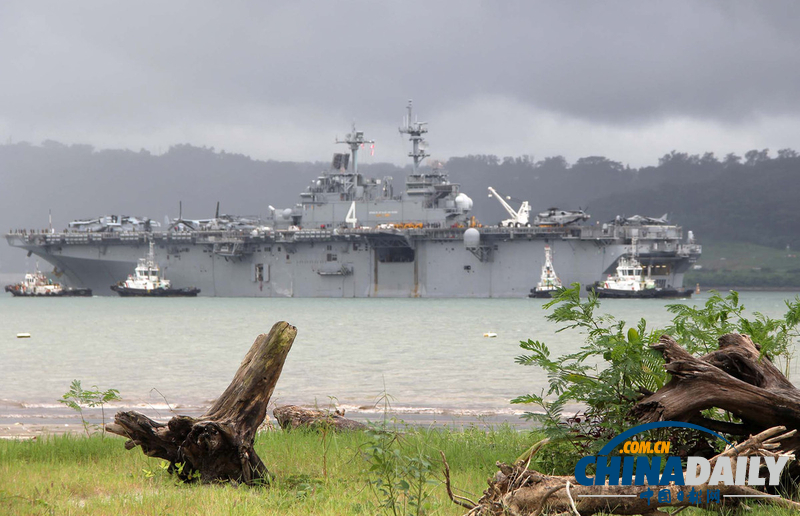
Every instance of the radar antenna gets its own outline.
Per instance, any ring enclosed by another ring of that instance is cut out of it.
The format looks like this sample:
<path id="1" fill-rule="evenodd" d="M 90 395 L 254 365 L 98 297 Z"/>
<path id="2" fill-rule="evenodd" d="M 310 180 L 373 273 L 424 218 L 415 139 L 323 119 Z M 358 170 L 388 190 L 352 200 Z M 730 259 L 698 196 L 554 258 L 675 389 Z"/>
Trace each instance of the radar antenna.
<path id="1" fill-rule="evenodd" d="M 375 144 L 375 140 L 366 140 L 364 137 L 364 132 L 356 130 L 355 121 L 352 126 L 352 132 L 346 135 L 344 140 L 340 140 L 336 137 L 336 143 L 342 143 L 347 144 L 350 148 L 352 157 L 353 169 L 353 173 L 354 175 L 358 173 L 358 164 L 357 157 L 359 148 L 366 143 Z"/>
<path id="2" fill-rule="evenodd" d="M 426 143 L 422 136 L 423 134 L 428 132 L 428 129 L 426 128 L 427 122 L 422 122 L 412 121 L 412 100 L 408 100 L 407 116 L 404 120 L 405 127 L 399 127 L 400 134 L 409 134 L 409 140 L 412 142 L 413 150 L 407 155 L 413 159 L 413 171 L 416 173 L 419 166 L 423 159 L 431 155 L 424 152 Z"/>

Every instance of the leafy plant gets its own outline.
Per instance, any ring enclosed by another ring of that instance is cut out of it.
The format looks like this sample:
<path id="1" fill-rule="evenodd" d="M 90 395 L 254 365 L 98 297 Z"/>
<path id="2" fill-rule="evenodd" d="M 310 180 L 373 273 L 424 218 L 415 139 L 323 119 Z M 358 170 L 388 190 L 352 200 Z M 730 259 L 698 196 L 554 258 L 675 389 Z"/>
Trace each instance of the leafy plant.
<path id="1" fill-rule="evenodd" d="M 668 377 L 663 367 L 663 357 L 649 347 L 664 333 L 670 334 L 692 354 L 708 353 L 715 346 L 720 335 L 733 332 L 749 334 L 754 341 L 760 344 L 762 353 L 788 361 L 791 355 L 790 344 L 799 335 L 797 328 L 800 323 L 800 297 L 787 304 L 788 311 L 782 319 L 772 319 L 759 313 L 749 320 L 736 292 L 732 292 L 724 298 L 715 292 L 701 308 L 674 303 L 666 308 L 676 316 L 666 330 L 649 330 L 644 319 L 626 330 L 626 323 L 611 316 L 597 314 L 600 302 L 593 292 L 586 301 L 580 299 L 580 284 L 560 289 L 552 301 L 545 305 L 545 309 L 554 309 L 547 319 L 561 325 L 558 331 L 577 330 L 586 336 L 584 345 L 576 352 L 552 358 L 548 347 L 542 342 L 530 340 L 519 343 L 529 353 L 516 357 L 516 363 L 539 367 L 547 371 L 548 387 L 537 394 L 526 394 L 513 399 L 512 403 L 537 405 L 541 411 L 525 413 L 524 417 L 541 422 L 544 433 L 559 445 L 551 450 L 562 450 L 564 443 L 580 454 L 590 454 L 597 451 L 612 437 L 636 424 L 629 412 L 642 393 L 654 392 L 667 382 Z M 566 417 L 563 408 L 572 402 L 586 407 L 582 413 Z"/>
<path id="2" fill-rule="evenodd" d="M 322 457 L 323 477 L 327 479 L 328 477 L 328 459 L 329 449 L 333 438 L 335 438 L 335 430 L 332 425 L 332 422 L 327 417 L 323 418 L 318 427 L 322 444 Z M 333 396 L 329 396 L 329 405 L 326 412 L 329 414 L 335 413 L 336 409 L 337 398 Z"/>
<path id="3" fill-rule="evenodd" d="M 85 420 L 83 408 L 91 408 L 100 407 L 102 423 L 101 428 L 103 438 L 105 434 L 105 424 L 104 407 L 108 402 L 121 400 L 118 389 L 110 389 L 102 391 L 95 385 L 89 390 L 83 389 L 79 380 L 73 380 L 70 386 L 70 390 L 63 394 L 59 402 L 64 404 L 78 412 L 80 416 L 85 432 L 89 437 L 89 423 Z"/>
<path id="4" fill-rule="evenodd" d="M 585 344 L 576 352 L 552 359 L 547 346 L 542 342 L 530 340 L 520 343 L 521 347 L 531 353 L 516 358 L 516 363 L 541 367 L 547 372 L 549 387 L 538 394 L 528 394 L 515 398 L 512 403 L 538 405 L 544 413 L 527 412 L 524 417 L 542 422 L 545 434 L 553 440 L 566 440 L 581 454 L 602 446 L 604 441 L 629 427 L 632 420 L 627 411 L 640 393 L 640 389 L 656 390 L 665 383 L 666 374 L 663 370 L 661 357 L 648 346 L 658 338 L 657 332 L 649 332 L 645 320 L 640 320 L 636 328 L 625 329 L 626 322 L 616 320 L 612 315 L 598 315 L 599 300 L 593 292 L 585 302 L 580 299 L 580 284 L 574 284 L 569 288 L 561 289 L 553 300 L 546 304 L 544 308 L 556 307 L 547 319 L 562 325 L 558 332 L 577 329 L 586 335 Z M 563 417 L 564 405 L 576 402 L 586 406 L 585 414 L 567 419 Z M 604 361 L 608 366 L 602 367 Z"/>
<path id="5" fill-rule="evenodd" d="M 421 444 L 411 448 L 403 439 L 401 434 L 389 425 L 386 417 L 389 407 L 389 397 L 385 392 L 378 401 L 384 403 L 384 421 L 380 424 L 374 424 L 366 431 L 368 438 L 363 447 L 363 454 L 368 466 L 368 484 L 378 503 L 378 508 L 386 514 L 419 516 L 425 514 L 426 502 L 431 495 L 432 486 L 438 484 L 433 478 L 433 468 L 430 457 L 426 455 Z"/>
<path id="6" fill-rule="evenodd" d="M 159 476 L 168 476 L 173 479 L 175 485 L 180 486 L 191 483 L 201 478 L 201 473 L 195 470 L 191 470 L 184 475 L 185 463 L 181 462 L 173 464 L 166 462 L 161 462 L 157 464 L 155 469 L 143 468 L 142 470 L 146 478 L 149 479 Z"/>
<path id="7" fill-rule="evenodd" d="M 313 495 L 318 488 L 322 485 L 323 481 L 306 474 L 290 475 L 284 482 L 285 482 L 286 487 L 293 489 L 297 498 L 301 500 Z"/>
<path id="8" fill-rule="evenodd" d="M 197 470 L 191 469 L 185 473 L 184 472 L 186 464 L 185 462 L 179 462 L 171 465 L 172 472 L 175 473 L 176 485 L 182 485 L 193 482 L 201 478 L 201 473 Z"/>
<path id="9" fill-rule="evenodd" d="M 793 355 L 791 344 L 800 334 L 798 327 L 800 323 L 800 296 L 793 301 L 785 301 L 788 310 L 782 319 L 772 319 L 758 312 L 754 313 L 754 320 L 744 318 L 745 306 L 740 303 L 738 292 L 732 291 L 724 298 L 714 291 L 703 307 L 689 306 L 681 304 L 668 305 L 667 309 L 675 315 L 671 325 L 665 330 L 692 353 L 709 352 L 716 346 L 718 337 L 726 333 L 736 332 L 749 335 L 754 342 L 759 344 L 762 355 L 785 360 L 786 367 Z"/>

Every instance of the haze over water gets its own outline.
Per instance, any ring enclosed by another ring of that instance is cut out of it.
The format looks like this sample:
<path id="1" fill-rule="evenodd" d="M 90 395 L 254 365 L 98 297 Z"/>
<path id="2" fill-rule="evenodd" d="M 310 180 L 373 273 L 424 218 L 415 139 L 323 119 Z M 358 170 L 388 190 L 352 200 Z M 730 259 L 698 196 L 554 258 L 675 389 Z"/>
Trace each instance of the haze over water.
<path id="1" fill-rule="evenodd" d="M 117 388 L 125 405 L 166 420 L 170 415 L 165 400 L 178 412 L 198 415 L 225 389 L 257 334 L 268 332 L 274 323 L 284 319 L 299 329 L 272 399 L 275 404 L 331 405 L 333 401 L 353 414 L 374 419 L 381 417 L 374 403 L 384 391 L 393 397 L 392 403 L 400 418 L 426 415 L 442 420 L 462 416 L 514 421 L 526 407 L 509 405 L 509 400 L 520 394 L 541 391 L 547 379 L 540 370 L 515 364 L 514 358 L 522 353 L 518 342 L 529 338 L 547 343 L 553 356 L 578 349 L 584 336 L 572 331 L 556 333 L 558 326 L 545 320 L 544 300 L 520 299 L 246 299 L 242 298 L 138 299 L 103 297 L 66 299 L 24 299 L 0 296 L 0 426 L 17 422 L 50 423 L 75 419 L 73 413 L 56 402 L 76 378 L 86 387 Z M 664 306 L 676 302 L 702 304 L 709 296 L 706 292 L 690 300 L 605 300 L 603 310 L 633 325 L 643 316 L 652 328 L 665 326 L 671 317 Z M 785 314 L 785 301 L 797 295 L 789 292 L 744 292 L 740 297 L 748 310 L 775 317 Z M 19 332 L 31 332 L 31 339 L 16 339 Z M 497 332 L 497 338 L 484 338 L 484 332 Z M 800 379 L 794 366 L 790 378 Z"/>

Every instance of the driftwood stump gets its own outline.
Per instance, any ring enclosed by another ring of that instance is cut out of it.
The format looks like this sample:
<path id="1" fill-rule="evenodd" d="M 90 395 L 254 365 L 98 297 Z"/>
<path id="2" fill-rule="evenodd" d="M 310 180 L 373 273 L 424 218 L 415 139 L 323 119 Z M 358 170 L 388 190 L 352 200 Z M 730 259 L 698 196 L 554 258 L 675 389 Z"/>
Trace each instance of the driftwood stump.
<path id="1" fill-rule="evenodd" d="M 296 328 L 285 322 L 279 322 L 274 325 L 268 334 L 259 335 L 246 355 L 229 386 L 204 415 L 198 418 L 177 415 L 165 424 L 157 422 L 137 412 L 120 412 L 115 415 L 115 421 L 107 427 L 107 431 L 129 438 L 125 445 L 129 450 L 139 445 L 147 456 L 160 458 L 170 462 L 170 471 L 178 473 L 183 479 L 195 479 L 198 472 L 202 482 L 230 481 L 251 484 L 269 480 L 269 471 L 253 448 L 256 431 L 266 416 L 267 406 L 279 377 L 285 360 L 296 335 Z"/>
<path id="2" fill-rule="evenodd" d="M 643 398 L 633 409 L 633 413 L 642 423 L 658 421 L 679 421 L 695 423 L 713 430 L 741 437 L 753 435 L 772 427 L 781 425 L 789 429 L 800 429 L 800 392 L 774 365 L 768 357 L 760 354 L 759 347 L 747 335 L 727 334 L 719 338 L 719 349 L 701 357 L 692 356 L 670 337 L 665 335 L 652 347 L 662 353 L 666 362 L 665 367 L 672 379 L 657 392 Z M 717 408 L 730 412 L 742 422 L 732 423 L 702 417 L 701 410 Z M 800 447 L 800 434 L 782 442 L 782 450 L 793 451 Z"/>
<path id="3" fill-rule="evenodd" d="M 526 461 L 520 461 L 512 465 L 497 463 L 499 470 L 489 482 L 489 487 L 478 502 L 452 495 L 449 478 L 449 468 L 445 460 L 445 474 L 447 490 L 454 502 L 468 509 L 468 516 L 538 516 L 545 512 L 549 514 L 576 514 L 587 516 L 599 513 L 623 515 L 665 515 L 669 513 L 658 510 L 668 507 L 684 507 L 696 505 L 708 509 L 718 509 L 722 506 L 735 506 L 747 502 L 747 498 L 736 498 L 724 496 L 750 496 L 764 494 L 748 486 L 702 484 L 694 487 L 705 492 L 709 487 L 720 490 L 720 504 L 703 499 L 704 503 L 693 504 L 687 495 L 678 501 L 678 491 L 688 490 L 688 486 L 653 486 L 653 491 L 665 489 L 670 491 L 670 503 L 663 503 L 654 498 L 649 502 L 638 495 L 647 488 L 641 486 L 579 485 L 574 476 L 550 476 L 528 469 Z M 776 451 L 779 442 L 794 437 L 794 431 L 784 433 L 785 427 L 775 427 L 750 438 L 744 442 L 728 449 L 710 460 L 712 467 L 720 457 L 752 456 L 777 456 L 783 454 Z M 778 497 L 762 499 L 778 506 L 800 511 L 800 503 Z M 735 468 L 736 460 L 731 459 Z"/>
<path id="4" fill-rule="evenodd" d="M 719 338 L 719 349 L 701 357 L 692 356 L 670 337 L 665 335 L 652 347 L 663 354 L 671 380 L 655 393 L 648 393 L 634 406 L 632 413 L 643 423 L 661 421 L 678 421 L 694 423 L 719 432 L 740 437 L 744 442 L 711 459 L 712 466 L 719 457 L 792 455 L 800 446 L 800 392 L 760 350 L 748 335 L 728 334 Z M 498 463 L 499 471 L 489 483 L 489 488 L 477 503 L 451 494 L 448 469 L 445 461 L 448 492 L 454 502 L 469 509 L 469 515 L 532 515 L 570 513 L 586 516 L 600 512 L 611 514 L 665 514 L 657 509 L 668 506 L 679 507 L 690 505 L 688 501 L 665 504 L 647 502 L 637 496 L 644 488 L 633 486 L 579 486 L 574 477 L 545 475 L 527 468 L 527 463 L 522 462 L 511 465 Z M 748 486 L 718 485 L 721 495 L 757 495 L 763 493 Z M 701 411 L 712 408 L 723 409 L 741 421 L 736 423 L 709 419 L 703 416 Z M 800 511 L 800 503 L 780 498 L 765 498 L 768 502 Z M 671 499 L 676 501 L 678 486 L 659 486 L 671 490 Z M 725 504 L 736 505 L 747 499 L 727 498 Z M 614 498 L 595 498 L 599 495 L 612 495 Z"/>
<path id="5" fill-rule="evenodd" d="M 327 428 L 339 431 L 354 431 L 368 429 L 365 424 L 344 417 L 344 411 L 338 409 L 332 412 L 314 409 L 307 409 L 292 405 L 286 405 L 274 409 L 273 413 L 278 423 L 283 430 L 291 430 L 299 428 L 315 429 L 325 429 Z"/>

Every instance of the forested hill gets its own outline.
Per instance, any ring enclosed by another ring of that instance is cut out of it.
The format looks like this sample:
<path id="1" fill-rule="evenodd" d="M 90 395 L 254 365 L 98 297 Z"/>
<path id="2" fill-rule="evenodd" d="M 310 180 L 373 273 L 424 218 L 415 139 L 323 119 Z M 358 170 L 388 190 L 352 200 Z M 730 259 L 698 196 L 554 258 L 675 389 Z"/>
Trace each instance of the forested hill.
<path id="1" fill-rule="evenodd" d="M 756 162 L 732 163 L 727 166 L 715 166 L 705 171 L 701 165 L 675 166 L 673 170 L 665 165 L 645 172 L 649 174 L 665 174 L 660 184 L 639 188 L 633 191 L 609 194 L 594 201 L 593 205 L 605 209 L 593 211 L 608 217 L 614 212 L 604 208 L 626 205 L 628 213 L 670 213 L 670 219 L 693 231 L 700 240 L 742 241 L 780 248 L 800 249 L 800 158 L 792 152 L 776 159 L 763 159 Z M 697 177 L 684 177 L 695 172 Z"/>
<path id="2" fill-rule="evenodd" d="M 581 158 L 571 165 L 559 156 L 535 162 L 527 157 L 498 159 L 494 156 L 473 156 L 449 159 L 447 167 L 469 193 L 485 191 L 487 185 L 493 186 L 502 194 L 530 201 L 534 211 L 553 206 L 572 208 L 581 207 L 591 214 L 593 221 L 606 222 L 618 215 L 630 216 L 636 214 L 658 217 L 668 212 L 670 221 L 693 231 L 699 240 L 725 240 L 744 241 L 775 247 L 800 249 L 800 154 L 790 149 L 780 150 L 772 156 L 765 150 L 747 152 L 744 157 L 729 154 L 720 160 L 712 154 L 692 155 L 673 151 L 658 160 L 659 165 L 634 169 L 602 157 Z M 487 201 L 493 209 L 496 202 L 490 199 L 481 200 L 480 195 L 476 198 L 479 211 Z M 495 222 L 503 213 L 493 211 L 487 220 Z"/>
<path id="3" fill-rule="evenodd" d="M 451 176 L 475 202 L 475 214 L 482 222 L 493 224 L 507 216 L 496 201 L 486 197 L 488 185 L 519 200 L 528 200 L 536 212 L 552 206 L 587 209 L 595 221 L 605 222 L 618 214 L 659 216 L 668 211 L 671 220 L 695 231 L 698 239 L 736 239 L 774 246 L 800 248 L 800 159 L 794 151 L 784 149 L 771 158 L 767 151 L 751 151 L 741 158 L 730 154 L 721 160 L 712 155 L 695 156 L 674 152 L 661 158 L 657 166 L 635 169 L 602 157 L 584 157 L 571 164 L 559 156 L 536 161 L 528 156 L 502 158 L 486 155 L 451 158 L 445 165 Z M 329 163 L 261 161 L 239 155 L 186 145 L 175 145 L 162 155 L 126 150 L 96 150 L 87 145 L 64 145 L 48 140 L 39 146 L 23 143 L 0 145 L 0 231 L 16 228 L 45 228 L 49 209 L 53 210 L 54 227 L 63 229 L 70 220 L 108 214 L 145 215 L 159 221 L 178 215 L 178 202 L 183 201 L 183 216 L 191 218 L 212 217 L 217 200 L 223 214 L 264 215 L 268 205 L 287 207 L 298 201 L 298 195 Z M 32 265 L 23 253 L 0 242 L 0 272 L 21 272 Z M 395 191 L 401 191 L 407 170 L 391 164 L 364 164 L 361 170 L 366 176 L 394 176 Z"/>

